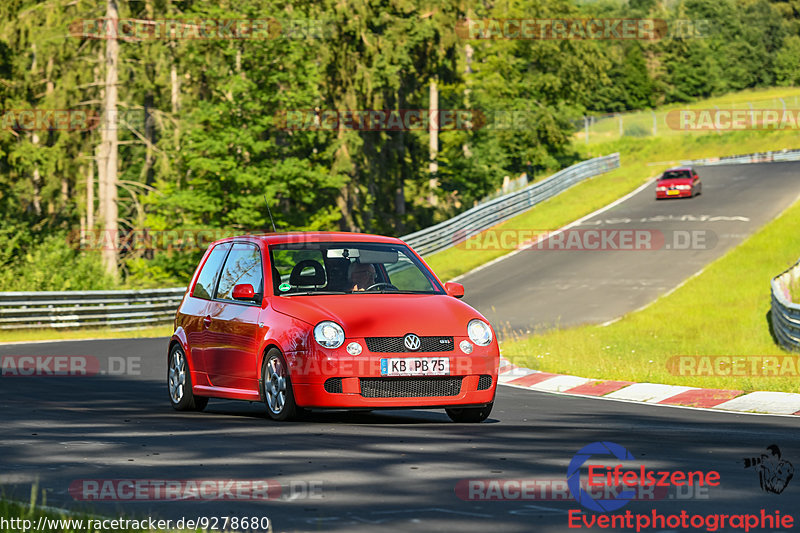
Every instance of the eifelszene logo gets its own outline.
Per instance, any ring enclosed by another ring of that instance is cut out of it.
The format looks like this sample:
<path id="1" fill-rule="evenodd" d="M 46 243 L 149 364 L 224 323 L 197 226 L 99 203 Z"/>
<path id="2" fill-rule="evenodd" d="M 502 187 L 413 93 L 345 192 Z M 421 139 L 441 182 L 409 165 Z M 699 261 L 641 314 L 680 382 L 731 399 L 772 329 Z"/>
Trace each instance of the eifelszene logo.
<path id="1" fill-rule="evenodd" d="M 639 487 L 660 488 L 701 486 L 720 486 L 720 474 L 716 471 L 685 471 L 681 470 L 659 471 L 647 469 L 643 464 L 631 466 L 624 470 L 622 463 L 612 466 L 600 465 L 598 460 L 590 461 L 593 457 L 602 456 L 616 458 L 619 462 L 634 461 L 634 457 L 626 448 L 613 442 L 604 441 L 590 443 L 577 452 L 570 462 L 567 473 L 567 483 L 572 497 L 584 507 L 593 511 L 604 513 L 620 509 L 636 496 L 635 488 Z M 596 499 L 586 490 L 582 489 L 581 476 L 581 468 L 587 469 L 587 488 L 603 487 L 607 489 L 601 498 Z M 601 460 L 607 463 L 609 459 L 605 458 Z"/>

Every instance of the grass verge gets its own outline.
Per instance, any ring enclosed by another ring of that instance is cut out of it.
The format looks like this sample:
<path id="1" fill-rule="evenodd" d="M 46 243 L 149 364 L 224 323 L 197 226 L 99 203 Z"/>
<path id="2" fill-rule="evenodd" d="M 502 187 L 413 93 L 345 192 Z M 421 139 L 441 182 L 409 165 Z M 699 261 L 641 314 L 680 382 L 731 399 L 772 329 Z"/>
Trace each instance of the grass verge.
<path id="1" fill-rule="evenodd" d="M 600 379 L 623 380 L 751 391 L 760 390 L 798 392 L 798 358 L 788 354 L 777 346 L 771 335 L 768 314 L 770 307 L 770 279 L 795 263 L 800 247 L 800 201 L 780 216 L 670 294 L 663 296 L 645 309 L 631 313 L 606 327 L 593 325 L 537 333 L 527 338 L 508 340 L 501 345 L 502 353 L 516 363 L 533 369 Z M 668 359 L 674 356 L 725 356 L 741 359 L 752 356 L 741 369 L 721 366 L 737 374 L 749 373 L 757 376 L 719 376 L 697 375 L 702 366 L 668 369 Z"/>
<path id="2" fill-rule="evenodd" d="M 665 119 L 670 110 L 695 110 L 716 108 L 749 110 L 751 104 L 754 109 L 769 109 L 780 110 L 785 106 L 789 109 L 797 109 L 800 105 L 800 88 L 794 87 L 775 87 L 777 88 L 755 89 L 742 91 L 691 103 L 677 103 L 655 109 L 656 122 L 656 137 L 685 135 L 687 133 L 670 126 Z M 644 110 L 600 119 L 589 127 L 589 144 L 603 143 L 620 137 L 620 118 L 622 119 L 623 133 L 627 136 L 647 137 L 652 135 L 653 121 L 653 110 Z M 585 130 L 581 127 L 575 135 L 576 142 L 586 144 Z"/>
<path id="3" fill-rule="evenodd" d="M 121 331 L 113 328 L 81 329 L 70 330 L 54 329 L 8 330 L 0 330 L 0 343 L 23 342 L 50 340 L 61 340 L 107 338 L 133 338 L 156 337 L 168 337 L 173 333 L 172 325 L 164 325 L 132 330 Z"/>

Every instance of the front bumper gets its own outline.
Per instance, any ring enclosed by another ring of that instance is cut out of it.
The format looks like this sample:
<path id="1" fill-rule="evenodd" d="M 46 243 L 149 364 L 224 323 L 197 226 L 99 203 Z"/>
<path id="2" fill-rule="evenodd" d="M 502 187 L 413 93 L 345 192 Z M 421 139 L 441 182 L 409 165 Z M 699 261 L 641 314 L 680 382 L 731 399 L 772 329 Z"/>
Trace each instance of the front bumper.
<path id="1" fill-rule="evenodd" d="M 364 408 L 373 409 L 388 408 L 457 407 L 486 405 L 494 400 L 499 364 L 499 351 L 495 341 L 487 347 L 476 347 L 472 354 L 466 355 L 458 350 L 447 352 L 372 353 L 365 349 L 359 356 L 350 356 L 342 347 L 336 350 L 322 349 L 286 354 L 296 402 L 301 407 L 334 408 Z M 381 374 L 381 358 L 423 358 L 446 357 L 450 359 L 450 373 L 445 376 L 413 376 L 391 377 Z M 348 339 L 346 343 L 357 339 Z"/>
<path id="2" fill-rule="evenodd" d="M 659 199 L 669 198 L 673 198 L 692 197 L 692 189 L 688 190 L 679 190 L 677 194 L 667 194 L 671 191 L 656 191 L 656 198 Z"/>

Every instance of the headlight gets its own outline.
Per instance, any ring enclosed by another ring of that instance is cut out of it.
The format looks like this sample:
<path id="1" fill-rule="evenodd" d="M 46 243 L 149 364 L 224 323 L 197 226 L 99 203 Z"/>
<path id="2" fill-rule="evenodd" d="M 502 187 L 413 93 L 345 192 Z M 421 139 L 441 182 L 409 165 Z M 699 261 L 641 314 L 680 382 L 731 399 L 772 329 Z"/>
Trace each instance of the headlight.
<path id="1" fill-rule="evenodd" d="M 666 189 L 666 187 L 664 186 L 659 186 L 655 189 L 658 191 L 665 191 Z"/>
<path id="2" fill-rule="evenodd" d="M 478 319 L 473 319 L 468 324 L 468 335 L 472 342 L 480 346 L 486 346 L 490 344 L 492 340 L 492 331 L 489 325 Z"/>
<path id="3" fill-rule="evenodd" d="M 326 348 L 333 349 L 340 347 L 343 343 L 345 339 L 344 331 L 341 326 L 331 321 L 322 321 L 314 329 L 314 337 L 317 343 Z"/>

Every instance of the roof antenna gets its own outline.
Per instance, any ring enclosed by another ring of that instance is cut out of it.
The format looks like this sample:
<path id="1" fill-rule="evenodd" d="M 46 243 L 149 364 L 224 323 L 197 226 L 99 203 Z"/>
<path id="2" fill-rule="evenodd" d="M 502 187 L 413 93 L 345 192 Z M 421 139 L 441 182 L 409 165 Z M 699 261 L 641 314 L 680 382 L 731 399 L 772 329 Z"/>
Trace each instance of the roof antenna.
<path id="1" fill-rule="evenodd" d="M 265 201 L 268 211 L 270 219 L 272 224 L 274 234 L 275 233 L 277 233 L 277 230 L 275 226 L 274 220 L 272 216 L 269 204 L 266 196 L 264 193 L 264 197 Z"/>

